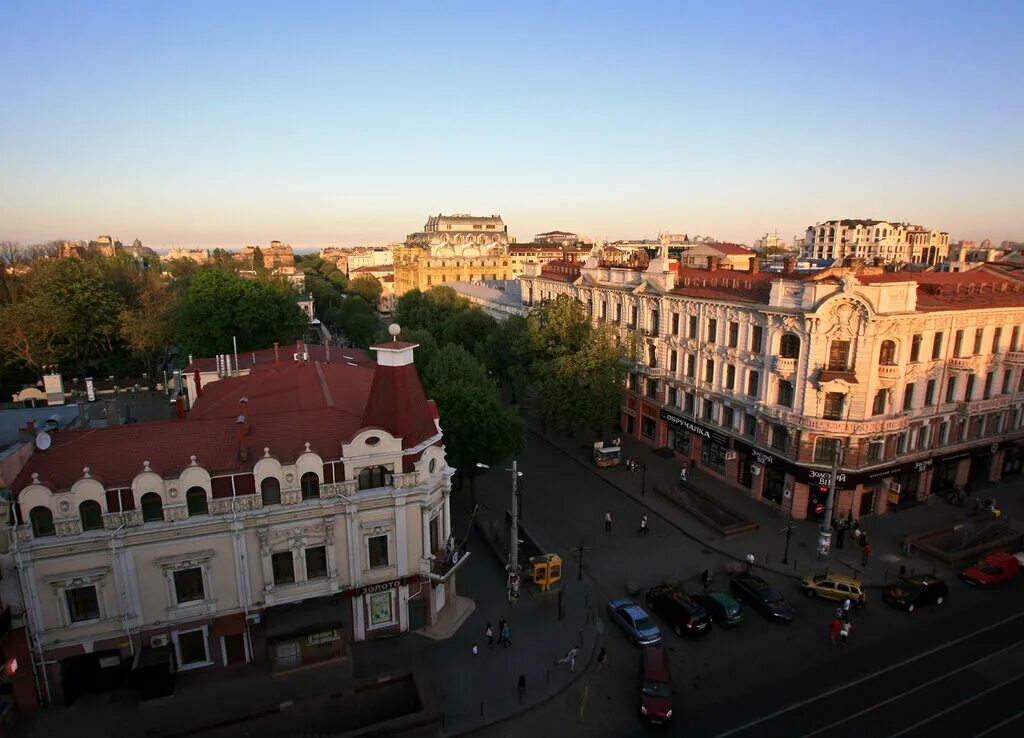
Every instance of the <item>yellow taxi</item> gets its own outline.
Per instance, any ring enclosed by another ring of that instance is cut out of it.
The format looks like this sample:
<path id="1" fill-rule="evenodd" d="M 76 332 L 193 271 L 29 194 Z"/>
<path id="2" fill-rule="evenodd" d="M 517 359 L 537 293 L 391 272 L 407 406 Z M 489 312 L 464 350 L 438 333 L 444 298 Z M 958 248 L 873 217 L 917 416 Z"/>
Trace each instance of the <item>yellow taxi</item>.
<path id="1" fill-rule="evenodd" d="M 854 605 L 859 606 L 866 604 L 866 595 L 861 581 L 845 575 L 827 573 L 810 575 L 804 578 L 801 583 L 801 591 L 809 598 L 818 597 L 838 601 L 849 598 Z"/>

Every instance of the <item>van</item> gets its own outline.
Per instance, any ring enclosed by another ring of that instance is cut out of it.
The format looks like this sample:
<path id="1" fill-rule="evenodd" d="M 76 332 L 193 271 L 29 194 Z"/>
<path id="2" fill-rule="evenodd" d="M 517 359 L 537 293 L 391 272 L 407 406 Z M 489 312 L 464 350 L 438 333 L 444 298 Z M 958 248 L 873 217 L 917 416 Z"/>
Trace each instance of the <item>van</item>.
<path id="1" fill-rule="evenodd" d="M 641 680 L 640 709 L 642 717 L 648 722 L 654 724 L 664 723 L 670 720 L 673 714 L 672 697 L 673 693 L 668 655 L 667 651 L 660 646 L 655 645 L 641 648 Z"/>

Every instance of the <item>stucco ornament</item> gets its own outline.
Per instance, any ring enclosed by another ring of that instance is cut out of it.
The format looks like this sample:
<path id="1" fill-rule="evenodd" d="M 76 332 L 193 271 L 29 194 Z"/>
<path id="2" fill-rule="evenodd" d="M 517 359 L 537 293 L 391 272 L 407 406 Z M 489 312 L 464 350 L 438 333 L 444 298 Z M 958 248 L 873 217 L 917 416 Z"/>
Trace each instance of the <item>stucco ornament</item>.
<path id="1" fill-rule="evenodd" d="M 831 326 L 827 333 L 834 337 L 851 338 L 861 332 L 865 318 L 863 306 L 856 302 L 849 300 L 844 300 L 834 304 L 831 308 L 829 314 Z"/>

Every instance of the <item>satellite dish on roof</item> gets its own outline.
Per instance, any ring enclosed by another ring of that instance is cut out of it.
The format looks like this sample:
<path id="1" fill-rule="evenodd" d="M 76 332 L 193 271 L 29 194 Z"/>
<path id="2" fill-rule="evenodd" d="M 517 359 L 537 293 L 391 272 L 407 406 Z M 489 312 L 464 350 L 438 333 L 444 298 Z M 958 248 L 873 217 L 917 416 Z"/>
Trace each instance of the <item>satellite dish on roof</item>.
<path id="1" fill-rule="evenodd" d="M 36 435 L 35 442 L 36 448 L 42 451 L 47 449 L 51 446 L 52 440 L 50 435 L 46 431 L 41 431 Z"/>

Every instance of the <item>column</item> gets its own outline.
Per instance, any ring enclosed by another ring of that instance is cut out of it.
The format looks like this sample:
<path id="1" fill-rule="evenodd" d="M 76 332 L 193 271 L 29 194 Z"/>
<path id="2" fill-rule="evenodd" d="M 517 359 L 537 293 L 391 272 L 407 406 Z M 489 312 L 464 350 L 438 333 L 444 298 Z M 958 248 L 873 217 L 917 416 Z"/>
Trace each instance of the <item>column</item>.
<path id="1" fill-rule="evenodd" d="M 446 541 L 451 534 L 450 498 L 450 490 L 446 490 L 443 497 L 443 529 L 441 537 L 442 541 Z"/>
<path id="2" fill-rule="evenodd" d="M 409 571 L 408 551 L 407 524 L 406 518 L 407 512 L 404 496 L 395 499 L 394 513 L 395 519 L 395 535 L 397 567 L 397 572 L 400 577 L 407 575 Z"/>
<path id="3" fill-rule="evenodd" d="M 325 544 L 327 559 L 327 570 L 329 589 L 332 593 L 338 591 L 338 577 L 339 573 L 337 559 L 335 528 L 337 518 L 334 516 L 324 518 L 325 534 Z"/>
<path id="4" fill-rule="evenodd" d="M 430 513 L 429 509 L 425 507 L 421 507 L 422 533 L 422 544 L 423 558 L 427 558 L 433 553 L 430 549 L 429 522 L 430 524 Z"/>

